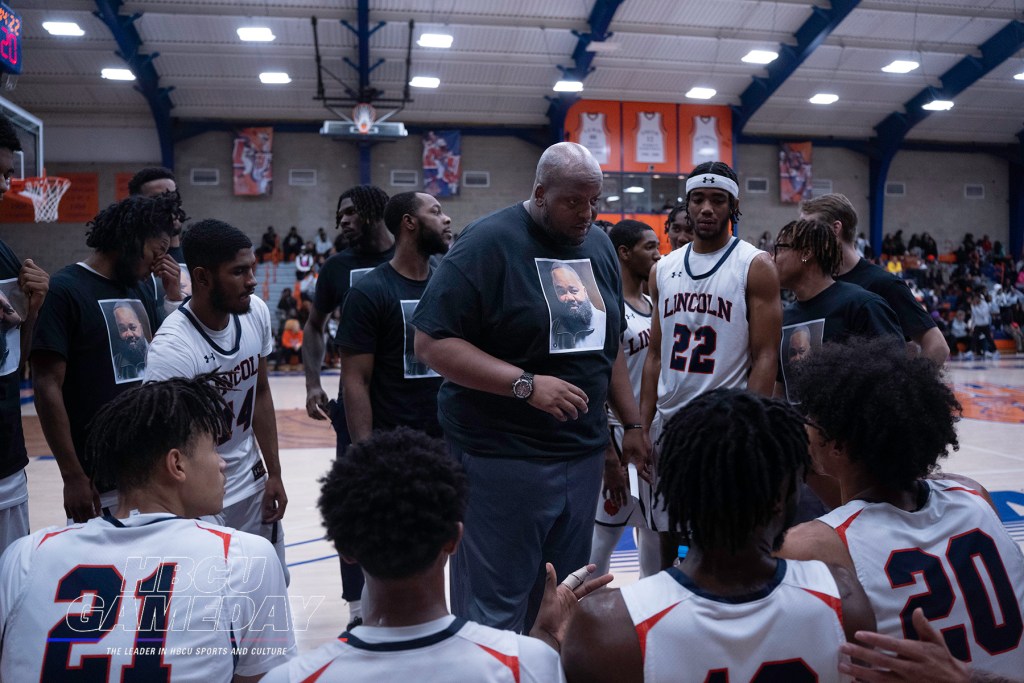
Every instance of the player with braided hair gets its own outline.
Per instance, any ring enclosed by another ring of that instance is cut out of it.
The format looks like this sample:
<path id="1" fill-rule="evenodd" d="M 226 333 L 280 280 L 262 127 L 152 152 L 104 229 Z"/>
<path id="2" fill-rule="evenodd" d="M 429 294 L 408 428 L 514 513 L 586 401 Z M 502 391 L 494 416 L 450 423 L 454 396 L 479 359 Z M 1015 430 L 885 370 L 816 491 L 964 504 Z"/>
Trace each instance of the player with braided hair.
<path id="1" fill-rule="evenodd" d="M 222 418 L 228 408 L 211 373 L 191 379 L 176 379 L 142 385 L 117 396 L 100 409 L 93 422 L 85 452 L 100 474 L 114 479 L 119 492 L 119 512 L 69 526 L 43 529 L 12 544 L 0 559 L 0 624 L 3 630 L 0 675 L 3 680 L 188 681 L 251 681 L 295 654 L 284 576 L 268 542 L 260 537 L 194 519 L 221 510 L 224 494 L 224 462 L 216 451 L 217 440 L 231 428 Z"/>
<path id="2" fill-rule="evenodd" d="M 395 253 L 395 238 L 384 223 L 384 210 L 389 198 L 381 188 L 370 185 L 359 185 L 344 191 L 339 197 L 336 213 L 336 227 L 345 237 L 349 246 L 324 262 L 317 279 L 314 300 L 304 329 L 302 355 L 305 375 L 307 415 L 316 420 L 330 420 L 336 433 L 336 452 L 339 456 L 351 442 L 339 383 L 337 401 L 330 401 L 322 386 L 321 377 L 325 352 L 325 326 L 334 311 L 342 306 L 352 285 L 377 266 L 392 259 Z M 357 566 L 341 562 L 343 597 L 349 604 L 350 614 L 354 619 L 360 615 L 360 597 L 363 585 L 363 575 Z"/>
<path id="3" fill-rule="evenodd" d="M 58 463 L 64 483 L 64 507 L 69 518 L 82 522 L 117 504 L 113 481 L 93 480 L 91 468 L 81 460 L 91 420 L 101 406 L 142 380 L 145 363 L 141 350 L 152 338 L 163 317 L 177 307 L 181 300 L 178 264 L 167 255 L 178 200 L 166 194 L 155 197 L 131 196 L 102 210 L 89 224 L 86 244 L 95 251 L 84 261 L 65 267 L 51 278 L 48 295 L 40 310 L 33 339 L 31 358 L 37 408 L 43 433 Z M 150 274 L 159 276 L 168 295 L 162 308 Z"/>
<path id="4" fill-rule="evenodd" d="M 773 392 L 781 330 L 781 304 L 778 277 L 769 255 L 733 235 L 730 225 L 739 221 L 739 188 L 736 173 L 722 161 L 698 164 L 686 181 L 685 211 L 694 227 L 694 241 L 662 258 L 650 273 L 649 288 L 655 311 L 651 329 L 651 350 L 645 361 L 640 399 L 641 422 L 649 442 L 656 442 L 662 428 L 676 412 L 700 394 L 719 387 L 744 388 L 768 397 Z M 665 531 L 668 525 L 662 508 L 653 505 L 649 521 L 653 530 Z M 653 481 L 656 475 L 651 462 L 637 464 L 641 475 Z M 670 564 L 676 547 L 670 543 L 663 558 L 663 568 Z"/>
<path id="5" fill-rule="evenodd" d="M 785 403 L 736 389 L 716 389 L 693 399 L 669 420 L 663 432 L 660 453 L 658 495 L 664 499 L 671 529 L 688 533 L 691 549 L 681 564 L 618 590 L 602 592 L 583 602 L 567 633 L 561 653 L 568 681 L 629 683 L 646 680 L 743 681 L 849 681 L 838 672 L 841 645 L 859 629 L 873 629 L 874 623 L 869 604 L 852 571 L 820 562 L 793 562 L 773 557 L 796 510 L 799 485 L 810 463 L 804 419 Z"/>
<path id="6" fill-rule="evenodd" d="M 913 614 L 917 607 L 941 635 L 952 654 L 978 672 L 1018 678 L 1024 664 L 1024 556 L 999 519 L 988 493 L 976 482 L 961 476 L 937 471 L 940 458 L 959 446 L 955 426 L 962 408 L 937 365 L 925 357 L 909 357 L 900 339 L 888 337 L 826 344 L 798 364 L 794 382 L 808 416 L 811 457 L 817 470 L 838 480 L 842 505 L 828 514 L 790 530 L 780 555 L 787 558 L 825 560 L 854 569 L 865 588 L 878 623 L 879 634 L 917 640 Z"/>
<path id="7" fill-rule="evenodd" d="M 441 442 L 404 426 L 390 431 L 376 431 L 338 457 L 323 480 L 318 504 L 328 536 L 344 560 L 359 563 L 366 573 L 368 597 L 364 625 L 351 626 L 339 638 L 270 672 L 262 681 L 268 683 L 314 680 L 324 683 L 355 680 L 442 682 L 452 681 L 554 683 L 565 680 L 556 653 L 564 627 L 582 597 L 611 581 L 610 575 L 555 587 L 554 568 L 548 563 L 544 600 L 532 637 L 492 628 L 449 614 L 445 597 L 445 564 L 462 542 L 469 483 L 461 466 L 449 456 Z"/>

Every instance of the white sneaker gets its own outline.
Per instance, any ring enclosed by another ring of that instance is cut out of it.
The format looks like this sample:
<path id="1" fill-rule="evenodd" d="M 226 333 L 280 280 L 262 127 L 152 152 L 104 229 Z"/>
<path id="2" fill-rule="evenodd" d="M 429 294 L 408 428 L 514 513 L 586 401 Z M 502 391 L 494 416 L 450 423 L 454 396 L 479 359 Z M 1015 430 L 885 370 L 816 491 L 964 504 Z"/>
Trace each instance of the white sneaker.
<path id="1" fill-rule="evenodd" d="M 973 352 L 969 351 L 967 351 L 962 354 L 962 357 L 966 360 L 973 360 L 974 356 Z"/>
<path id="2" fill-rule="evenodd" d="M 991 357 L 995 360 L 1001 359 L 1000 358 L 1000 352 L 997 350 L 992 353 Z"/>

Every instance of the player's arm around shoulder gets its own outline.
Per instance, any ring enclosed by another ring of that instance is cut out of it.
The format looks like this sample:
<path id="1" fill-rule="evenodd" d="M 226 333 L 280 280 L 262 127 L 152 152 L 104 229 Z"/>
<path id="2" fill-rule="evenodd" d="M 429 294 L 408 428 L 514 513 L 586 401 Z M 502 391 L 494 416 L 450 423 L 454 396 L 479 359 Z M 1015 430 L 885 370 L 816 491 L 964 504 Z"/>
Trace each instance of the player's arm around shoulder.
<path id="1" fill-rule="evenodd" d="M 562 664 L 568 683 L 642 683 L 644 676 L 639 640 L 626 605 L 619 590 L 606 589 L 595 593 L 579 604 L 579 608 L 568 627 L 561 651 Z"/>
<path id="2" fill-rule="evenodd" d="M 847 548 L 833 528 L 818 520 L 812 520 L 793 527 L 787 531 L 782 548 L 775 553 L 776 557 L 794 560 L 819 560 L 828 564 L 855 570 L 852 558 Z"/>
<path id="3" fill-rule="evenodd" d="M 876 621 L 874 613 L 866 594 L 855 573 L 851 568 L 834 564 L 827 564 L 838 588 L 841 602 L 842 616 L 841 622 L 848 642 L 855 642 L 855 634 L 859 631 L 874 631 L 876 627 Z"/>
<path id="4" fill-rule="evenodd" d="M 751 368 L 748 384 L 749 390 L 764 396 L 772 396 L 777 373 L 778 357 L 782 334 L 782 321 L 781 286 L 776 268 L 769 254 L 762 253 L 755 256 L 749 266 L 746 290 Z"/>

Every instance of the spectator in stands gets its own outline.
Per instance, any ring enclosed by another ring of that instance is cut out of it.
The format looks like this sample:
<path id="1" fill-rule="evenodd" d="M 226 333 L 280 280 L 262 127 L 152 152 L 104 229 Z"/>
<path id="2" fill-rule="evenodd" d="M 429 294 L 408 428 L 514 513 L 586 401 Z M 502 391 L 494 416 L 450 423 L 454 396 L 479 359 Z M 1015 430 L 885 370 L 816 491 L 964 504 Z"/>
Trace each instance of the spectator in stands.
<path id="1" fill-rule="evenodd" d="M 971 349 L 970 330 L 965 311 L 961 309 L 956 311 L 955 317 L 951 322 L 947 338 L 947 342 L 953 356 L 960 357 L 959 344 L 963 342 L 965 349 L 963 356 L 966 360 L 970 360 L 974 357 Z"/>
<path id="2" fill-rule="evenodd" d="M 286 319 L 290 317 L 297 317 L 297 312 L 298 304 L 292 293 L 291 289 L 286 288 L 281 291 L 281 296 L 277 305 L 278 331 L 283 330 L 283 324 Z"/>
<path id="3" fill-rule="evenodd" d="M 273 226 L 268 226 L 267 230 L 262 236 L 260 245 L 254 252 L 259 263 L 263 263 L 265 259 L 272 254 L 278 247 L 278 238 Z"/>
<path id="4" fill-rule="evenodd" d="M 308 242 L 301 249 L 295 258 L 296 275 L 296 279 L 300 281 L 304 280 L 308 274 L 312 271 L 315 261 L 313 253 L 314 250 L 312 242 Z"/>
<path id="5" fill-rule="evenodd" d="M 992 252 L 993 248 L 993 244 L 989 238 L 988 234 L 983 234 L 983 235 L 977 246 L 986 254 Z"/>
<path id="6" fill-rule="evenodd" d="M 303 330 L 297 318 L 289 318 L 285 323 L 281 336 L 281 346 L 275 367 L 276 371 L 283 363 L 290 367 L 292 357 L 301 358 L 301 352 L 303 341 Z"/>
<path id="7" fill-rule="evenodd" d="M 898 230 L 892 239 L 892 254 L 895 256 L 900 257 L 906 254 L 907 249 L 903 239 L 902 230 Z"/>
<path id="8" fill-rule="evenodd" d="M 927 232 L 923 232 L 920 239 L 920 244 L 922 249 L 923 255 L 926 259 L 929 257 L 938 258 L 938 247 L 933 237 Z"/>
<path id="9" fill-rule="evenodd" d="M 999 353 L 996 349 L 992 335 L 992 317 L 989 302 L 977 292 L 971 298 L 971 320 L 973 353 L 979 356 L 999 358 Z"/>
<path id="10" fill-rule="evenodd" d="M 282 246 L 283 252 L 284 260 L 289 261 L 296 257 L 302 249 L 304 242 L 302 238 L 298 233 L 296 226 L 291 226 L 289 233 L 286 236 Z"/>
<path id="11" fill-rule="evenodd" d="M 330 254 L 332 247 L 331 241 L 329 240 L 323 227 L 318 229 L 315 245 L 315 255 L 325 257 Z"/>
<path id="12" fill-rule="evenodd" d="M 859 232 L 855 241 L 855 248 L 858 254 L 863 258 L 869 257 L 870 245 L 863 232 Z"/>

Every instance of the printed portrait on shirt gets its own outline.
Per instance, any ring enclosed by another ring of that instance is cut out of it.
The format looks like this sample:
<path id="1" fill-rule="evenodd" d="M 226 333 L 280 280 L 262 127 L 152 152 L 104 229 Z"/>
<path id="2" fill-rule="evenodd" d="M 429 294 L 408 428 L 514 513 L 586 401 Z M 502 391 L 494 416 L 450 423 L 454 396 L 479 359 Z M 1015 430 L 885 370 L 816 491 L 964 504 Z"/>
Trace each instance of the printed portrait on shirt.
<path id="1" fill-rule="evenodd" d="M 20 363 L 21 348 L 20 343 L 20 328 L 27 315 L 27 303 L 23 293 L 18 286 L 17 277 L 5 280 L 0 280 L 0 376 L 4 376 L 16 371 Z"/>
<path id="2" fill-rule="evenodd" d="M 812 321 L 799 323 L 783 327 L 783 333 L 780 351 L 780 359 L 787 400 L 792 404 L 799 404 L 799 400 L 790 384 L 790 380 L 797 364 L 817 351 L 822 345 L 825 320 L 821 319 Z"/>
<path id="3" fill-rule="evenodd" d="M 404 379 L 437 378 L 441 376 L 424 363 L 418 360 L 415 355 L 414 348 L 415 329 L 411 323 L 419 300 L 400 300 L 403 318 L 404 330 Z"/>
<path id="4" fill-rule="evenodd" d="M 550 325 L 550 352 L 554 354 L 603 350 L 606 336 L 606 307 L 597 284 L 592 265 L 588 259 L 570 260 L 539 259 L 534 260 L 548 309 Z"/>
<path id="5" fill-rule="evenodd" d="M 145 376 L 146 360 L 149 344 L 153 336 L 144 306 L 140 301 L 133 299 L 119 299 L 115 300 L 102 300 L 98 302 L 106 322 L 112 362 L 116 384 L 142 380 Z"/>

